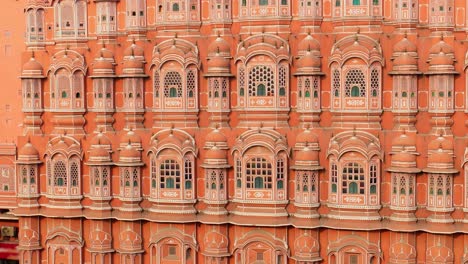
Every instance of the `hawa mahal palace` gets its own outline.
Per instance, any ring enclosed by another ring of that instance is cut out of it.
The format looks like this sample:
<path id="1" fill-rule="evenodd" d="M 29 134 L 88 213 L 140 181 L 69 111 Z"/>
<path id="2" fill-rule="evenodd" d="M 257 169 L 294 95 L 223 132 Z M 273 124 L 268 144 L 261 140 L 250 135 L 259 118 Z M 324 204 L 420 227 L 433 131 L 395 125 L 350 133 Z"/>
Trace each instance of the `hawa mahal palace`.
<path id="1" fill-rule="evenodd" d="M 134 264 L 289 264 L 468 263 L 468 71 L 468 1 L 436 0 L 24 0 L 25 46 L 21 58 L 21 89 L 18 103 L 22 108 L 22 134 L 14 147 L 0 149 L 0 205 L 10 218 L 2 217 L 1 237 L 17 243 L 18 261 L 23 264 L 113 263 Z"/>

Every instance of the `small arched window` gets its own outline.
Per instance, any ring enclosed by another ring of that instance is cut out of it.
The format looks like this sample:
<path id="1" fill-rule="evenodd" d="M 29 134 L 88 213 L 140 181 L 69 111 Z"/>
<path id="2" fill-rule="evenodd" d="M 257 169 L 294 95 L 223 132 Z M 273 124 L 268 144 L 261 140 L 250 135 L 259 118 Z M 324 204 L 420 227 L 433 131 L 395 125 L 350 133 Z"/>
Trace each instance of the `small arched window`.
<path id="1" fill-rule="evenodd" d="M 257 96 L 265 96 L 266 94 L 265 85 L 263 84 L 259 84 L 257 87 Z"/>
<path id="2" fill-rule="evenodd" d="M 177 3 L 173 3 L 172 7 L 172 11 L 177 12 L 175 11 L 179 11 L 179 4 Z"/>
<path id="3" fill-rule="evenodd" d="M 263 6 L 268 5 L 268 0 L 259 0 L 259 5 Z"/>
<path id="4" fill-rule="evenodd" d="M 353 86 L 351 89 L 351 97 L 359 97 L 360 90 L 358 86 Z"/>

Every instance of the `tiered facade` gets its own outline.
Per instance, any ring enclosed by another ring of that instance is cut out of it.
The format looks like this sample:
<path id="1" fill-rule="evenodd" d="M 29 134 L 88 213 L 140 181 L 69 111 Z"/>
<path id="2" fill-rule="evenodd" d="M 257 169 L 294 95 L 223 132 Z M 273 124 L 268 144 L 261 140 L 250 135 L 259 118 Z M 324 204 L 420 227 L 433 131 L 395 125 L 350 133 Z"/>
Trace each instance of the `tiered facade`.
<path id="1" fill-rule="evenodd" d="M 467 75 L 468 2 L 447 0 L 138 0 L 29 0 L 25 7 L 27 49 L 23 56 L 22 80 L 23 134 L 19 139 L 16 163 L 16 186 L 18 202 L 13 212 L 19 219 L 19 253 L 21 264 L 59 263 L 257 264 L 316 263 L 352 264 L 383 263 L 468 263 L 468 116 Z"/>

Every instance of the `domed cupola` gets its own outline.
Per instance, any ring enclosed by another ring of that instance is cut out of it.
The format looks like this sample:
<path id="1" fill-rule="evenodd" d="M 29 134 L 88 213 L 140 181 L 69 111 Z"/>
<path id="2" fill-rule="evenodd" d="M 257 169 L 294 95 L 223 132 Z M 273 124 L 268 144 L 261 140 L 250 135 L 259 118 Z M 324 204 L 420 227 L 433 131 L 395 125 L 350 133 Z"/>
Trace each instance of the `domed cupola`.
<path id="1" fill-rule="evenodd" d="M 124 60 L 128 59 L 131 57 L 135 57 L 135 58 L 143 61 L 144 59 L 144 49 L 136 44 L 134 40 L 131 45 L 125 49 L 124 54 Z"/>
<path id="2" fill-rule="evenodd" d="M 122 73 L 124 74 L 119 77 L 147 77 L 144 73 L 144 62 L 136 57 L 132 56 L 131 56 L 123 62 L 123 69 Z"/>
<path id="3" fill-rule="evenodd" d="M 136 148 L 129 142 L 128 143 L 124 148 L 120 150 L 119 161 L 119 165 L 141 163 L 141 155 L 140 151 Z"/>
<path id="4" fill-rule="evenodd" d="M 212 41 L 208 47 L 208 55 L 213 55 L 218 54 L 221 56 L 229 57 L 231 56 L 230 51 L 230 47 L 227 41 L 222 38 L 219 35 L 213 42 Z"/>
<path id="5" fill-rule="evenodd" d="M 406 36 L 401 40 L 394 46 L 393 53 L 391 60 L 393 60 L 393 68 L 390 74 L 422 74 L 418 70 L 418 58 L 417 49 L 416 45 L 411 42 Z"/>
<path id="6" fill-rule="evenodd" d="M 229 149 L 227 143 L 227 139 L 221 131 L 217 128 L 216 128 L 206 136 L 206 140 L 204 149 L 206 149 L 205 158 L 202 167 L 207 168 L 217 169 L 226 168 L 230 167 L 227 160 L 227 149 Z"/>
<path id="7" fill-rule="evenodd" d="M 18 163 L 25 164 L 34 164 L 41 163 L 40 159 L 39 158 L 39 154 L 38 150 L 34 147 L 32 143 L 28 141 L 23 147 L 19 149 L 18 154 L 18 160 L 17 158 Z"/>
<path id="8" fill-rule="evenodd" d="M 392 142 L 392 150 L 389 154 L 391 155 L 391 166 L 386 170 L 391 172 L 412 173 L 419 173 L 421 170 L 416 167 L 416 157 L 420 154 L 416 150 L 416 146 L 415 135 L 404 132 Z"/>
<path id="9" fill-rule="evenodd" d="M 115 71 L 114 67 L 115 63 L 112 52 L 104 48 L 102 48 L 99 53 L 99 57 L 97 57 L 92 65 L 92 69 L 93 73 L 92 78 L 107 77 L 115 77 Z"/>
<path id="10" fill-rule="evenodd" d="M 434 74 L 458 74 L 454 66 L 455 60 L 456 62 L 453 48 L 443 40 L 443 37 L 441 37 L 440 41 L 431 47 L 429 51 L 429 60 L 428 58 L 429 65 L 428 72 L 424 73 L 429 75 Z"/>
<path id="11" fill-rule="evenodd" d="M 231 57 L 229 44 L 222 38 L 219 36 L 208 46 L 208 61 L 207 66 L 208 70 L 206 75 L 206 77 L 223 76 L 232 76 L 230 69 L 230 63 Z"/>
<path id="12" fill-rule="evenodd" d="M 227 170 L 231 167 L 228 163 L 227 154 L 228 148 L 226 136 L 217 128 L 216 128 L 206 136 L 206 140 L 204 148 L 206 150 L 202 165 L 201 166 L 205 171 L 205 180 L 206 184 L 205 195 L 205 202 L 208 206 L 202 211 L 207 215 L 223 215 L 228 214 L 224 206 L 227 202 L 227 182 L 228 174 Z"/>
<path id="13" fill-rule="evenodd" d="M 454 167 L 454 148 L 452 140 L 439 135 L 438 137 L 430 142 L 428 146 L 428 154 L 427 167 L 422 171 L 430 173 L 446 173 L 451 174 L 459 172 Z"/>
<path id="14" fill-rule="evenodd" d="M 35 58 L 34 52 L 33 54 L 32 52 L 31 58 L 23 65 L 21 78 L 23 79 L 28 78 L 46 78 L 43 74 L 43 68 L 41 64 Z"/>
<path id="15" fill-rule="evenodd" d="M 112 165 L 112 156 L 111 158 L 112 148 L 111 143 L 109 139 L 102 133 L 98 133 L 97 135 L 93 137 L 90 141 L 90 145 L 89 154 L 87 165 L 95 165 L 97 166 Z"/>
<path id="16" fill-rule="evenodd" d="M 211 125 L 217 124 L 221 124 L 224 126 L 228 126 L 230 107 L 230 78 L 234 76 L 231 72 L 231 55 L 229 43 L 221 37 L 219 36 L 213 41 L 212 41 L 208 48 L 207 71 L 204 77 L 207 78 L 208 86 L 208 111 L 211 115 L 210 117 Z"/>
<path id="17" fill-rule="evenodd" d="M 298 44 L 298 53 L 297 70 L 295 75 L 321 75 L 325 74 L 321 71 L 321 61 L 320 46 L 317 40 L 316 40 L 309 34 Z"/>
<path id="18" fill-rule="evenodd" d="M 141 150 L 142 146 L 141 142 L 141 138 L 140 136 L 136 134 L 136 132 L 131 129 L 129 131 L 122 136 L 120 143 L 120 148 L 124 149 L 129 144 L 137 149 Z"/>
<path id="19" fill-rule="evenodd" d="M 318 139 L 309 129 L 307 129 L 297 135 L 296 139 L 296 143 L 294 147 L 295 159 L 295 164 L 291 167 L 296 170 L 319 170 L 323 169 L 319 164 L 319 149 L 320 151 Z"/>

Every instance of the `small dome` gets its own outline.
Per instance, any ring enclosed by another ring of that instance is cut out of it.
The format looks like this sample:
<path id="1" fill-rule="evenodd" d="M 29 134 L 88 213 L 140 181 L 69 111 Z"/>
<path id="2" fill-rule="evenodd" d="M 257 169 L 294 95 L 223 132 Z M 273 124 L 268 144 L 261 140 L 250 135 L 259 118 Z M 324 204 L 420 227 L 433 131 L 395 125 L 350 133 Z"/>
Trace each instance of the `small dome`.
<path id="1" fill-rule="evenodd" d="M 129 143 L 125 148 L 121 150 L 119 160 L 122 162 L 126 162 L 139 161 L 140 159 L 140 152 Z"/>
<path id="2" fill-rule="evenodd" d="M 433 46 L 431 48 L 429 51 L 430 54 L 435 55 L 441 53 L 441 52 L 445 54 L 450 54 L 454 53 L 454 52 L 453 48 L 444 41 L 442 40 L 441 40 Z"/>
<path id="3" fill-rule="evenodd" d="M 39 72 L 40 70 L 40 74 L 42 74 L 43 68 L 41 64 L 33 57 L 31 57 L 30 60 L 23 65 L 23 72 L 27 71 L 30 72 L 37 71 Z"/>
<path id="4" fill-rule="evenodd" d="M 105 59 L 109 59 L 112 60 L 114 59 L 114 55 L 112 51 L 109 50 L 104 47 L 99 50 L 100 56 L 101 57 Z"/>
<path id="5" fill-rule="evenodd" d="M 413 56 L 409 55 L 409 53 L 405 52 L 403 52 L 400 56 L 396 57 L 393 61 L 393 65 L 396 66 L 404 66 L 408 65 L 417 66 L 418 64 L 418 59 Z"/>
<path id="6" fill-rule="evenodd" d="M 205 136 L 206 142 L 219 143 L 224 143 L 228 140 L 227 139 L 224 135 L 220 130 L 216 128 L 216 129 L 207 134 L 206 138 Z"/>
<path id="7" fill-rule="evenodd" d="M 208 54 L 217 54 L 230 55 L 230 47 L 226 40 L 220 37 L 217 37 L 213 42 L 212 41 L 208 47 Z"/>
<path id="8" fill-rule="evenodd" d="M 218 148 L 217 146 L 214 146 L 206 152 L 206 159 L 211 159 L 216 160 L 227 159 L 226 151 Z"/>
<path id="9" fill-rule="evenodd" d="M 405 37 L 397 43 L 394 47 L 394 52 L 417 52 L 417 48 L 415 44 L 410 41 Z"/>
<path id="10" fill-rule="evenodd" d="M 208 67 L 208 71 L 230 71 L 230 60 L 217 54 L 215 56 L 211 57 L 208 61 L 207 65 Z"/>
<path id="11" fill-rule="evenodd" d="M 309 162 L 311 162 L 318 161 L 319 157 L 318 152 L 310 149 L 307 147 L 302 150 L 297 151 L 296 154 L 296 161 Z"/>
<path id="12" fill-rule="evenodd" d="M 102 162 L 111 161 L 109 153 L 109 151 L 102 147 L 95 147 L 97 148 L 93 148 L 89 153 L 89 161 L 100 161 Z"/>
<path id="13" fill-rule="evenodd" d="M 37 149 L 29 142 L 27 142 L 18 152 L 18 160 L 38 160 L 39 158 L 39 153 Z"/>
<path id="14" fill-rule="evenodd" d="M 94 62 L 93 67 L 94 71 L 103 70 L 109 71 L 113 71 L 114 70 L 114 66 L 110 60 L 107 60 L 102 57 L 100 57 Z"/>
<path id="15" fill-rule="evenodd" d="M 319 51 L 320 49 L 320 45 L 318 41 L 313 38 L 309 33 L 305 38 L 300 41 L 298 45 L 298 51 L 310 51 L 314 50 Z"/>
<path id="16" fill-rule="evenodd" d="M 307 51 L 305 55 L 300 58 L 297 63 L 297 68 L 317 68 L 321 67 L 321 61 L 320 57 L 316 56 L 315 56 L 311 53 L 313 52 Z"/>
<path id="17" fill-rule="evenodd" d="M 454 61 L 452 57 L 447 55 L 442 52 L 440 52 L 432 57 L 429 62 L 431 66 L 444 65 L 453 65 Z"/>
<path id="18" fill-rule="evenodd" d="M 142 61 L 132 56 L 130 59 L 124 61 L 123 64 L 123 69 L 124 71 L 130 69 L 143 69 L 144 67 L 144 65 Z"/>
<path id="19" fill-rule="evenodd" d="M 428 159 L 428 167 L 432 167 L 429 165 L 440 164 L 445 164 L 449 167 L 453 167 L 454 158 L 452 157 L 454 156 L 449 153 L 445 152 L 440 149 L 439 150 L 439 151 L 429 154 Z"/>
<path id="20" fill-rule="evenodd" d="M 308 129 L 305 130 L 297 135 L 296 139 L 296 143 L 318 143 L 318 139 L 316 135 L 315 135 Z"/>
<path id="21" fill-rule="evenodd" d="M 102 132 L 100 132 L 90 140 L 90 145 L 93 146 L 100 146 L 105 145 L 109 146 L 112 144 L 109 138 L 105 136 Z"/>
<path id="22" fill-rule="evenodd" d="M 442 136 L 440 136 L 435 139 L 431 141 L 428 145 L 428 149 L 429 151 L 434 150 L 432 151 L 441 149 L 447 151 L 453 151 L 454 148 L 453 143 L 451 140 L 447 139 Z"/>
<path id="23" fill-rule="evenodd" d="M 392 156 L 392 164 L 393 162 L 398 163 L 410 163 L 407 165 L 413 164 L 413 162 L 415 166 L 416 162 L 416 155 L 410 153 L 406 151 L 401 151 Z"/>
<path id="24" fill-rule="evenodd" d="M 125 49 L 124 53 L 124 57 L 144 57 L 144 52 L 143 48 L 142 48 L 134 43 L 132 43 L 129 47 Z"/>

